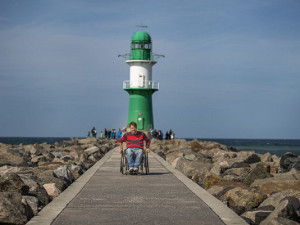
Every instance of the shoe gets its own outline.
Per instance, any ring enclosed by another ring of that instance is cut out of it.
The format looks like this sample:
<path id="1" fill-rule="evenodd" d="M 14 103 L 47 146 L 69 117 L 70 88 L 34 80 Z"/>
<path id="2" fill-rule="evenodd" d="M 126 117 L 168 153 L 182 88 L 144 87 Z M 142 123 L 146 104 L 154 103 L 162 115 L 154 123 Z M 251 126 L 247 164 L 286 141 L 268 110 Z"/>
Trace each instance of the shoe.
<path id="1" fill-rule="evenodd" d="M 138 173 L 137 172 L 139 171 L 138 168 L 134 168 L 134 172 Z"/>
<path id="2" fill-rule="evenodd" d="M 131 167 L 129 170 L 130 173 L 134 171 L 133 167 L 132 169 Z"/>

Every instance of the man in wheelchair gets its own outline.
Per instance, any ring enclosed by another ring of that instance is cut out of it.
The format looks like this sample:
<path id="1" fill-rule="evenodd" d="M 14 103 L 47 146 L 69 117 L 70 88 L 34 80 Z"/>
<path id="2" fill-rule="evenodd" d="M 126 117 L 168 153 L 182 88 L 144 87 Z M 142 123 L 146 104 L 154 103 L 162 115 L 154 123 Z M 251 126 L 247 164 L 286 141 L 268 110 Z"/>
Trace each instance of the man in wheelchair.
<path id="1" fill-rule="evenodd" d="M 131 173 L 140 171 L 138 169 L 142 159 L 144 146 L 144 140 L 146 143 L 146 151 L 149 152 L 150 141 L 146 134 L 140 131 L 137 131 L 137 125 L 135 122 L 131 122 L 129 125 L 131 132 L 129 132 L 123 135 L 124 136 L 117 141 L 120 143 L 120 154 L 122 154 L 123 150 L 122 142 L 126 142 L 127 143 L 126 156 L 127 156 L 129 172 Z M 134 161 L 133 155 L 135 155 L 135 159 Z"/>

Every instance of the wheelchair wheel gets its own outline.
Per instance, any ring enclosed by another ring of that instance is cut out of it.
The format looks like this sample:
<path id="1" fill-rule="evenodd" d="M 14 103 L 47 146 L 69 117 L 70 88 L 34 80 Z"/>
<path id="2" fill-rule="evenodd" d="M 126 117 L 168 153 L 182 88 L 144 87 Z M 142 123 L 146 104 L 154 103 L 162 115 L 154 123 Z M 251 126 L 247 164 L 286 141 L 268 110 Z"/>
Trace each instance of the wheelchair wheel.
<path id="1" fill-rule="evenodd" d="M 146 153 L 144 159 L 145 174 L 149 174 L 149 168 L 148 157 L 148 153 Z"/>
<path id="2" fill-rule="evenodd" d="M 120 172 L 123 174 L 127 174 L 127 161 L 125 155 L 125 153 L 122 153 L 121 157 L 120 166 Z"/>

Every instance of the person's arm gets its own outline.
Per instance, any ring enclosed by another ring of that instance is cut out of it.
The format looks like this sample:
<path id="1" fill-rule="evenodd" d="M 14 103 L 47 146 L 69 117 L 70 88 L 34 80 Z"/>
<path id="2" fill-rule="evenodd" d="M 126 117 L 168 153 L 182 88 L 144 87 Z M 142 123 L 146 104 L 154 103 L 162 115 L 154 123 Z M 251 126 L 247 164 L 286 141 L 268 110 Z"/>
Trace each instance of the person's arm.
<path id="1" fill-rule="evenodd" d="M 127 135 L 125 134 L 124 136 L 119 139 L 118 140 L 119 144 L 120 142 L 120 148 L 119 153 L 121 154 L 123 151 L 123 147 L 122 143 L 126 141 L 127 139 Z"/>
<path id="2" fill-rule="evenodd" d="M 149 148 L 150 146 L 150 141 L 148 137 L 144 134 L 144 139 L 146 143 L 146 150 L 149 154 L 150 150 Z"/>

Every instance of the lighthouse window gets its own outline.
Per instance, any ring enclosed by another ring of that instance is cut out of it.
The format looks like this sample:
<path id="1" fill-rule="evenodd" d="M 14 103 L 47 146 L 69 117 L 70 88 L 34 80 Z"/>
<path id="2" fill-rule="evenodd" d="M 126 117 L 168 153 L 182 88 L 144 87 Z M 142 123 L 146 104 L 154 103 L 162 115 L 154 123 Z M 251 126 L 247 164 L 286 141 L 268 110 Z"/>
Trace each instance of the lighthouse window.
<path id="1" fill-rule="evenodd" d="M 149 48 L 149 44 L 147 43 L 145 43 L 144 46 L 145 49 L 148 49 Z"/>
<path id="2" fill-rule="evenodd" d="M 139 44 L 137 43 L 135 43 L 135 48 L 138 49 L 139 48 Z"/>

